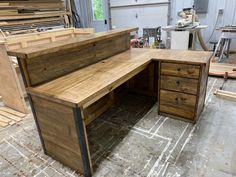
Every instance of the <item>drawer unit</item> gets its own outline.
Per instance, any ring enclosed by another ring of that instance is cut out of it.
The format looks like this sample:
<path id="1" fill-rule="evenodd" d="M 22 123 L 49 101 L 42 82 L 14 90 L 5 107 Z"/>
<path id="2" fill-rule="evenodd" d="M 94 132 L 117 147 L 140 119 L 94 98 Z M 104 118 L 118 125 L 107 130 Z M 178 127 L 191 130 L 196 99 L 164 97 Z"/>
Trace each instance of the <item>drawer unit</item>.
<path id="1" fill-rule="evenodd" d="M 181 92 L 186 93 L 193 94 L 197 94 L 198 82 L 198 80 L 194 79 L 185 78 L 170 76 L 162 75 L 161 78 L 161 89 L 165 89 L 168 90 Z"/>
<path id="2" fill-rule="evenodd" d="M 205 64 L 174 63 L 161 61 L 159 63 L 159 81 L 158 102 L 159 108 L 158 113 L 172 117 L 181 119 L 195 123 L 203 110 L 206 92 L 207 80 L 207 76 L 209 68 L 209 63 Z"/>
<path id="3" fill-rule="evenodd" d="M 193 78 L 197 79 L 199 78 L 200 66 L 187 64 L 168 63 L 161 63 L 161 74 L 163 75 L 178 76 L 178 77 Z"/>

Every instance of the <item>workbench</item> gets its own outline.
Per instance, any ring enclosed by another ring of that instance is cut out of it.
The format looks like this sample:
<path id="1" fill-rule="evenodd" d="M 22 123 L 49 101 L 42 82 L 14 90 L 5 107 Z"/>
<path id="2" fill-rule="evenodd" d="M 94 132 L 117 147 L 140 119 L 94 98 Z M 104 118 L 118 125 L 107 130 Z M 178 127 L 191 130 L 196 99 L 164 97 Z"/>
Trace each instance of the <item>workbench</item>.
<path id="1" fill-rule="evenodd" d="M 54 43 L 16 50 L 8 51 L 9 55 L 16 56 L 20 64 L 32 109 L 39 133 L 44 151 L 48 155 L 86 176 L 92 176 L 93 170 L 86 131 L 86 126 L 104 112 L 116 101 L 121 89 L 136 90 L 136 93 L 151 95 L 157 99 L 158 105 L 158 114 L 166 115 L 195 123 L 203 110 L 205 98 L 210 59 L 212 55 L 210 52 L 192 51 L 170 50 L 138 49 L 130 49 L 129 43 L 130 39 L 130 32 L 138 29 L 130 28 L 98 33 L 83 39 L 76 38 L 58 43 Z"/>

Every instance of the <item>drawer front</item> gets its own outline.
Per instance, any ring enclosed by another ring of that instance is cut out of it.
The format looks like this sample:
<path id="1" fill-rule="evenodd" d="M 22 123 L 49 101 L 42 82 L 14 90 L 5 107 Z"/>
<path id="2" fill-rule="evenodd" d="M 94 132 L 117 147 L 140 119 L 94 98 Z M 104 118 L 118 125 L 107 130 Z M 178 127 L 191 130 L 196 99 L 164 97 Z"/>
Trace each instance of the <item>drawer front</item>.
<path id="1" fill-rule="evenodd" d="M 197 94 L 198 84 L 198 80 L 194 79 L 184 78 L 179 77 L 169 76 L 162 75 L 161 78 L 161 89 L 164 89 L 169 90 L 182 92 L 192 94 Z"/>
<path id="2" fill-rule="evenodd" d="M 196 96 L 192 95 L 174 92 L 170 91 L 160 90 L 160 108 L 159 106 L 160 112 L 166 113 L 177 116 L 193 120 L 194 119 L 195 109 L 196 100 Z"/>
<path id="3" fill-rule="evenodd" d="M 171 63 L 161 63 L 161 74 L 164 75 L 168 75 L 182 77 L 198 79 L 199 78 L 200 66 L 194 65 L 179 64 Z"/>

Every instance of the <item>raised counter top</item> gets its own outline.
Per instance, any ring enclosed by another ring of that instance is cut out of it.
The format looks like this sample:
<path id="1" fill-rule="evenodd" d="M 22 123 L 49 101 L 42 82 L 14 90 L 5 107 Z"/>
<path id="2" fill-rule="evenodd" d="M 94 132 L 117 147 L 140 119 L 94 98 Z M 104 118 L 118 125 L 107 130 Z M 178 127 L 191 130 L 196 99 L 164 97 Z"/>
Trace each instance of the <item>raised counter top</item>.
<path id="1" fill-rule="evenodd" d="M 99 41 L 103 39 L 107 39 L 115 37 L 124 34 L 130 34 L 130 32 L 136 31 L 139 29 L 137 28 L 127 28 L 123 29 L 119 29 L 96 33 L 85 37 L 74 38 L 69 40 L 62 41 L 48 44 L 39 45 L 22 49 L 20 49 L 12 50 L 8 51 L 8 55 L 13 56 L 15 56 L 19 58 L 31 58 L 52 53 L 57 52 L 68 49 L 81 46 L 84 45 L 93 43 Z"/>

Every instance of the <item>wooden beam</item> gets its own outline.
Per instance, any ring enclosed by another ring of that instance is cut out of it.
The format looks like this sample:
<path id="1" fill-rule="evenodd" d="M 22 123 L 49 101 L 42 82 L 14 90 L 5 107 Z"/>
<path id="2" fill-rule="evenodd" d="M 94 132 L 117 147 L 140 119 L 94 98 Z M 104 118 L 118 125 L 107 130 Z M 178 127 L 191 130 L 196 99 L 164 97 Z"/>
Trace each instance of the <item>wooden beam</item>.
<path id="1" fill-rule="evenodd" d="M 214 93 L 215 95 L 223 97 L 229 99 L 233 101 L 236 101 L 236 92 L 232 92 L 221 90 L 216 90 Z"/>

